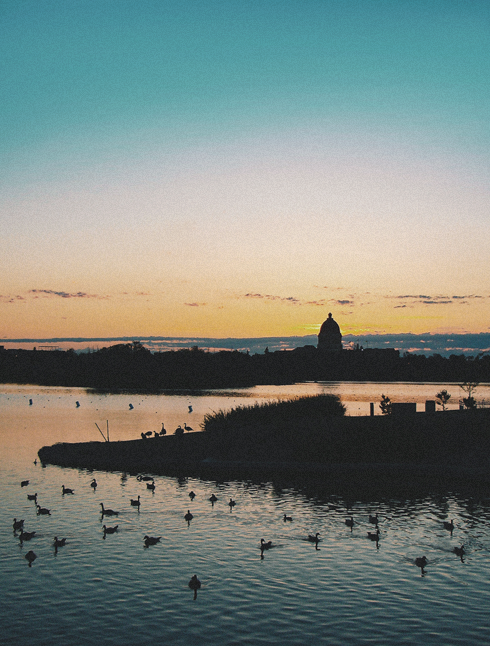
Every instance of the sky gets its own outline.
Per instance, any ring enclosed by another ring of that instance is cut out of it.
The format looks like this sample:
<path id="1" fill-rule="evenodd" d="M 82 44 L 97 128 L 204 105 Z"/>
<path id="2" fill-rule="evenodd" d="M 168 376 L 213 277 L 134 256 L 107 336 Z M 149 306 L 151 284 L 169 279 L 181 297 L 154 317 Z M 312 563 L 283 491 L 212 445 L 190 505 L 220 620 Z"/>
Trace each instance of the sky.
<path id="1" fill-rule="evenodd" d="M 314 336 L 331 311 L 345 335 L 428 335 L 481 334 L 490 332 L 490 163 L 490 3 L 486 0 L 205 0 L 76 0 L 0 0 L 0 339 L 34 338 L 183 337 L 232 338 Z"/>

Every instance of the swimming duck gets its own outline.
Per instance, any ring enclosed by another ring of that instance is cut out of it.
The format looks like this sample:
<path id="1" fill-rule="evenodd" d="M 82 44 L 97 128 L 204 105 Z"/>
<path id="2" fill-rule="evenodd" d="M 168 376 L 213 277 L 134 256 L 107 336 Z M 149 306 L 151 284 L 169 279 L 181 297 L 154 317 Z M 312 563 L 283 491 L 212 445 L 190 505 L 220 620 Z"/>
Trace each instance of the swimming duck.
<path id="1" fill-rule="evenodd" d="M 319 538 L 320 534 L 319 532 L 318 532 L 314 535 L 309 534 L 307 538 L 308 541 L 313 543 L 318 544 L 318 541 L 319 543 L 321 539 Z"/>
<path id="2" fill-rule="evenodd" d="M 198 580 L 197 575 L 193 575 L 190 580 L 188 584 L 189 588 L 193 590 L 196 590 L 201 588 L 201 583 L 199 579 Z"/>
<path id="3" fill-rule="evenodd" d="M 230 500 L 228 504 L 230 508 L 230 510 L 236 505 L 236 501 L 234 501 L 231 497 Z"/>
<path id="4" fill-rule="evenodd" d="M 284 522 L 291 521 L 293 520 L 291 516 L 287 516 L 285 513 L 283 517 Z"/>
<path id="5" fill-rule="evenodd" d="M 30 568 L 32 564 L 37 557 L 37 555 L 31 550 L 26 553 L 24 558 L 28 561 L 28 564 Z"/>
<path id="6" fill-rule="evenodd" d="M 352 529 L 354 525 L 354 520 L 352 516 L 346 519 L 345 520 L 345 524 Z"/>
<path id="7" fill-rule="evenodd" d="M 147 547 L 150 545 L 154 545 L 161 541 L 161 537 L 152 537 L 145 535 L 144 538 L 145 546 Z"/>
<path id="8" fill-rule="evenodd" d="M 90 484 L 90 485 L 93 489 L 95 491 L 98 485 L 96 479 L 94 478 Z"/>
<path id="9" fill-rule="evenodd" d="M 454 523 L 452 519 L 450 522 L 446 521 L 444 521 L 443 526 L 444 524 L 444 528 L 452 533 L 454 529 Z"/>
<path id="10" fill-rule="evenodd" d="M 189 509 L 185 515 L 184 514 L 184 519 L 189 523 L 193 518 L 193 514 L 192 514 Z"/>
<path id="11" fill-rule="evenodd" d="M 37 514 L 40 515 L 50 515 L 50 510 L 46 508 L 41 507 L 39 504 L 36 505 L 37 509 Z"/>
<path id="12" fill-rule="evenodd" d="M 196 495 L 192 490 L 190 493 L 189 491 L 189 495 L 188 493 L 190 499 L 193 500 L 196 496 Z"/>
<path id="13" fill-rule="evenodd" d="M 35 531 L 31 532 L 24 532 L 22 528 L 21 531 L 19 538 L 21 542 L 25 541 L 30 540 L 36 535 L 36 532 Z"/>
<path id="14" fill-rule="evenodd" d="M 102 510 L 101 512 L 103 516 L 105 515 L 112 516 L 116 516 L 120 513 L 117 511 L 115 511 L 111 509 L 105 509 L 103 503 L 100 503 Z"/>
<path id="15" fill-rule="evenodd" d="M 103 528 L 104 534 L 113 534 L 117 532 L 118 530 L 118 525 L 112 527 L 108 527 L 105 525 L 103 525 Z"/>
<path id="16" fill-rule="evenodd" d="M 268 541 L 266 542 L 262 537 L 261 540 L 260 548 L 262 551 L 265 550 L 270 549 L 272 546 L 272 541 Z"/>
<path id="17" fill-rule="evenodd" d="M 465 553 L 464 546 L 463 544 L 459 547 L 454 547 L 453 552 L 462 559 Z"/>
<path id="18" fill-rule="evenodd" d="M 24 487 L 29 485 L 29 480 L 25 480 L 21 481 L 21 487 Z"/>
<path id="19" fill-rule="evenodd" d="M 137 499 L 130 499 L 130 502 L 131 506 L 137 507 L 139 508 L 141 504 L 140 501 L 140 495 L 138 495 Z"/>
<path id="20" fill-rule="evenodd" d="M 63 495 L 68 494 L 74 494 L 74 490 L 70 488 L 66 488 L 63 484 L 62 487 L 62 493 Z"/>
<path id="21" fill-rule="evenodd" d="M 422 575 L 424 572 L 424 567 L 427 565 L 428 561 L 426 557 L 424 555 L 423 557 L 419 557 L 415 559 L 415 562 L 416 566 L 420 567 Z"/>
<path id="22" fill-rule="evenodd" d="M 24 524 L 24 520 L 23 519 L 18 521 L 17 520 L 15 517 L 13 520 L 13 531 L 15 532 L 18 530 L 22 530 Z"/>
<path id="23" fill-rule="evenodd" d="M 53 545 L 56 549 L 62 547 L 66 544 L 66 538 L 58 539 L 57 535 L 56 537 L 55 535 Z"/>
<path id="24" fill-rule="evenodd" d="M 379 518 L 378 519 L 378 514 L 377 512 L 375 516 L 369 515 L 369 522 L 377 527 L 378 526 L 378 522 Z"/>
<path id="25" fill-rule="evenodd" d="M 370 540 L 378 542 L 380 533 L 379 529 L 378 528 L 376 532 L 367 532 L 368 538 L 370 538 Z"/>
<path id="26" fill-rule="evenodd" d="M 213 505 L 217 500 L 218 502 L 218 498 L 215 496 L 214 492 L 209 499 L 209 500 Z"/>
<path id="27" fill-rule="evenodd" d="M 155 491 L 155 483 L 153 482 L 147 482 L 146 486 L 148 490 Z"/>

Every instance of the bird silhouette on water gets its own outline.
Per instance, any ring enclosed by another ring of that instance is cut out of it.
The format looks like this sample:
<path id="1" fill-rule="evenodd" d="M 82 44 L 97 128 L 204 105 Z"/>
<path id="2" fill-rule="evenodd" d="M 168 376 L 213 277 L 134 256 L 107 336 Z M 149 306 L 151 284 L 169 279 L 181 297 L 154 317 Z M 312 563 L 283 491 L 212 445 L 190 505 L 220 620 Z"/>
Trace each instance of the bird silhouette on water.
<path id="1" fill-rule="evenodd" d="M 50 510 L 46 508 L 41 507 L 39 504 L 36 505 L 37 509 L 37 515 L 50 515 Z"/>
<path id="2" fill-rule="evenodd" d="M 19 530 L 22 530 L 24 525 L 24 520 L 17 520 L 15 517 L 13 520 L 13 531 L 15 532 Z"/>
<path id="3" fill-rule="evenodd" d="M 283 517 L 284 522 L 288 522 L 287 521 L 291 522 L 293 520 L 291 516 L 287 516 L 285 513 Z"/>
<path id="4" fill-rule="evenodd" d="M 111 509 L 106 509 L 103 504 L 104 503 L 100 503 L 102 516 L 116 516 L 120 513 L 117 511 L 115 511 Z"/>
<path id="5" fill-rule="evenodd" d="M 425 573 L 424 569 L 428 562 L 427 558 L 424 556 L 415 559 L 415 565 L 421 569 L 421 574 Z"/>
<path id="6" fill-rule="evenodd" d="M 188 584 L 189 588 L 194 591 L 194 601 L 197 597 L 197 592 L 201 587 L 201 583 L 199 579 L 198 580 L 197 575 L 193 575 L 190 580 Z"/>
<path id="7" fill-rule="evenodd" d="M 145 535 L 144 538 L 145 547 L 149 547 L 151 545 L 155 545 L 160 542 L 161 538 L 162 537 L 150 537 L 152 536 Z"/>
<path id="8" fill-rule="evenodd" d="M 62 487 L 62 493 L 63 495 L 68 494 L 74 494 L 74 490 L 70 488 L 66 488 L 63 484 Z"/>
<path id="9" fill-rule="evenodd" d="M 31 567 L 33 562 L 34 562 L 37 557 L 37 555 L 31 550 L 26 553 L 24 558 L 28 561 L 28 566 Z"/>
<path id="10" fill-rule="evenodd" d="M 95 491 L 98 485 L 96 479 L 94 478 L 90 484 L 90 485 L 93 489 L 95 493 Z"/>
<path id="11" fill-rule="evenodd" d="M 118 530 L 118 525 L 110 527 L 108 527 L 105 525 L 103 525 L 103 530 L 104 534 L 103 538 L 105 538 L 106 534 L 113 534 L 117 532 Z"/>

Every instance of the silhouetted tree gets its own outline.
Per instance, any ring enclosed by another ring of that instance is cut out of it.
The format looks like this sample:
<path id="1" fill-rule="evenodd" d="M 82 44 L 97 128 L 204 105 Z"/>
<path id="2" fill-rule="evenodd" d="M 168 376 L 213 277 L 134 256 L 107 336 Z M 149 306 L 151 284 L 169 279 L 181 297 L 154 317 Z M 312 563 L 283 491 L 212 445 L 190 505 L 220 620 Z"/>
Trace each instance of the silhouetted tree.
<path id="1" fill-rule="evenodd" d="M 380 404 L 380 408 L 382 412 L 383 415 L 388 415 L 392 413 L 392 403 L 389 397 L 388 397 L 383 394 L 382 395 L 382 399 Z"/>
<path id="2" fill-rule="evenodd" d="M 436 395 L 436 403 L 441 406 L 443 411 L 445 411 L 447 407 L 448 402 L 451 397 L 451 396 L 447 391 L 445 388 L 438 393 Z"/>

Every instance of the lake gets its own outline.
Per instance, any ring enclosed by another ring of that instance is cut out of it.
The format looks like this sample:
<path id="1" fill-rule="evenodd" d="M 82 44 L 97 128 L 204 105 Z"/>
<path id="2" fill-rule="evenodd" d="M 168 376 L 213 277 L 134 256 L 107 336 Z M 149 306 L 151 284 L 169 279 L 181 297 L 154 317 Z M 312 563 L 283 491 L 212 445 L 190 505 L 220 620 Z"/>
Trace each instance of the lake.
<path id="1" fill-rule="evenodd" d="M 157 476 L 153 492 L 133 475 L 58 468 L 34 463 L 39 447 L 56 442 L 102 440 L 99 429 L 113 441 L 140 437 L 141 432 L 159 431 L 163 422 L 170 433 L 184 423 L 197 431 L 206 413 L 293 395 L 331 392 L 340 395 L 350 414 L 369 414 L 369 403 L 374 401 L 377 415 L 381 393 L 396 401 L 415 401 L 419 410 L 444 387 L 451 393 L 454 408 L 463 392 L 454 384 L 310 383 L 226 391 L 169 395 L 102 394 L 78 389 L 0 385 L 0 491 L 3 503 L 0 513 L 1 644 L 60 644 L 64 646 L 174 644 L 407 644 L 482 644 L 490 639 L 488 612 L 490 597 L 490 492 L 485 488 L 424 489 L 412 483 L 403 497 L 388 491 L 373 498 L 367 491 L 344 491 L 310 482 L 306 473 L 304 482 L 242 480 L 236 481 L 205 481 Z M 21 542 L 12 527 L 13 518 L 23 519 L 25 531 L 37 532 L 31 540 Z M 35 502 L 26 497 L 35 493 L 51 515 L 37 515 Z M 367 537 L 375 528 L 368 516 L 379 514 L 379 541 Z M 187 583 L 195 573 L 202 583 L 195 598 Z M 489 399 L 490 385 L 481 385 L 476 392 L 477 399 Z M 119 512 L 116 517 L 102 516 L 100 503 Z M 143 536 L 161 537 L 156 545 L 145 546 Z M 24 557 L 30 549 L 38 556 L 30 567 Z M 66 546 L 54 549 L 53 537 L 66 538 Z M 260 538 L 273 542 L 270 550 L 260 551 Z M 428 560 L 423 572 L 414 561 L 424 555 Z M 321 540 L 317 546 L 306 539 L 319 531 Z M 103 526 L 119 528 L 104 537 Z M 62 485 L 73 489 L 75 494 L 62 494 Z M 188 523 L 183 517 L 189 509 L 194 517 Z M 351 529 L 344 522 L 351 515 L 355 523 Z M 453 551 L 464 544 L 462 557 Z M 130 505 L 139 495 L 140 507 Z M 443 524 L 453 520 L 452 532 Z M 98 484 L 94 491 L 90 484 L 94 477 Z M 218 499 L 214 506 L 209 499 L 214 494 Z"/>

